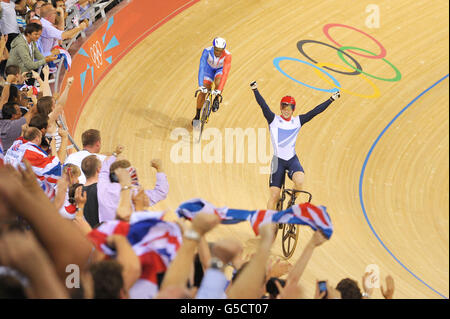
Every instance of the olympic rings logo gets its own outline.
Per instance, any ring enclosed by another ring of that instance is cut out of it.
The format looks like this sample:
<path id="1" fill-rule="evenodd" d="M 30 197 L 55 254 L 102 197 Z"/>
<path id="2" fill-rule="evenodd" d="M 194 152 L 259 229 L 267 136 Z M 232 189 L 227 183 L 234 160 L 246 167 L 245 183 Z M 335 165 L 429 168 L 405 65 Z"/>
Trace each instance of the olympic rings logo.
<path id="1" fill-rule="evenodd" d="M 103 63 L 102 56 L 102 49 L 100 44 L 99 41 L 95 41 L 97 42 L 91 46 L 90 51 L 90 55 L 91 59 L 98 69 L 99 68 L 101 67 Z"/>
<path id="2" fill-rule="evenodd" d="M 274 67 L 284 75 L 293 81 L 312 89 L 325 92 L 335 92 L 339 90 L 348 94 L 365 98 L 378 98 L 380 95 L 380 90 L 368 77 L 383 81 L 393 82 L 400 81 L 402 76 L 400 72 L 394 65 L 384 58 L 387 52 L 381 43 L 371 36 L 363 31 L 353 27 L 341 24 L 328 24 L 323 27 L 324 35 L 337 46 L 314 40 L 302 40 L 297 43 L 297 47 L 300 53 L 311 62 L 306 61 L 289 57 L 278 57 L 273 60 Z M 360 33 L 372 40 L 381 49 L 379 54 L 374 53 L 364 49 L 351 46 L 343 46 L 336 41 L 329 35 L 329 30 L 334 27 L 340 27 L 350 29 Z M 296 61 L 307 65 L 313 67 L 316 74 L 328 84 L 332 86 L 332 89 L 326 89 L 315 87 L 300 81 L 287 74 L 280 66 L 280 62 L 285 60 Z M 347 66 L 347 67 L 329 63 L 318 62 L 305 53 L 304 46 L 306 43 L 313 43 L 322 45 L 336 50 L 338 56 Z M 361 64 L 353 57 L 348 53 L 371 59 L 380 59 L 395 71 L 395 75 L 391 78 L 385 78 L 373 75 L 363 71 Z M 338 80 L 327 71 L 331 71 L 340 74 L 354 76 L 359 76 L 373 88 L 373 93 L 370 95 L 365 95 L 342 88 Z M 352 61 L 351 64 L 348 59 Z M 365 54 L 359 53 L 364 52 Z"/>

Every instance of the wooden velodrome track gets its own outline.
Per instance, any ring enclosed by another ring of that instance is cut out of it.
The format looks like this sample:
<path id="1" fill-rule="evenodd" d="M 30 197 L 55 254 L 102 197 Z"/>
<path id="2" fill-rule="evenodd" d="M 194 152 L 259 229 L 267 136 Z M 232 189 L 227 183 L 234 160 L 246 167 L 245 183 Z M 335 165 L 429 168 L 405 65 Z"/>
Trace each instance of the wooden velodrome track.
<path id="1" fill-rule="evenodd" d="M 315 40 L 335 46 L 324 34 L 323 27 L 331 23 L 344 24 L 366 32 L 380 42 L 387 51 L 385 59 L 401 71 L 401 80 L 396 82 L 379 80 L 366 76 L 350 76 L 328 71 L 348 92 L 342 90 L 342 98 L 301 129 L 296 148 L 306 173 L 305 189 L 313 193 L 313 203 L 326 206 L 336 229 L 331 240 L 316 250 L 301 281 L 306 293 L 312 297 L 316 279 L 327 279 L 333 285 L 346 276 L 360 281 L 367 265 L 377 264 L 382 278 L 391 273 L 396 281 L 395 298 L 449 298 L 449 113 L 448 76 L 415 101 L 416 97 L 448 73 L 448 4 L 447 0 L 425 1 L 369 1 L 331 0 L 325 1 L 271 0 L 205 1 L 197 3 L 168 22 L 147 37 L 120 61 L 98 86 L 86 105 L 76 128 L 75 138 L 78 142 L 84 129 L 97 128 L 103 133 L 103 151 L 111 151 L 118 142 L 127 146 L 126 155 L 137 169 L 140 178 L 149 188 L 155 181 L 154 173 L 148 166 L 152 157 L 162 158 L 170 183 L 169 197 L 154 208 L 168 210 L 170 219 L 178 203 L 199 196 L 218 206 L 248 209 L 265 209 L 268 196 L 268 175 L 260 173 L 261 163 L 249 163 L 246 155 L 244 163 L 225 163 L 225 145 L 219 163 L 192 163 L 192 139 L 170 139 L 171 132 L 177 128 L 186 128 L 191 132 L 190 122 L 194 114 L 194 92 L 197 87 L 198 62 L 203 48 L 209 46 L 213 37 L 219 35 L 225 37 L 233 57 L 231 72 L 224 93 L 224 101 L 218 113 L 213 113 L 207 128 L 217 128 L 223 137 L 226 128 L 267 128 L 267 124 L 249 88 L 250 80 L 257 80 L 262 95 L 277 114 L 280 97 L 289 94 L 296 98 L 298 106 L 295 115 L 309 110 L 329 97 L 331 93 L 318 91 L 297 83 L 277 71 L 273 63 L 274 58 L 283 56 L 308 61 L 295 46 L 299 40 Z M 353 46 L 378 54 L 380 50 L 376 43 L 361 33 L 342 27 L 329 28 L 329 35 L 343 46 Z M 311 86 L 328 89 L 333 87 L 318 76 L 313 67 L 285 59 L 280 65 L 290 76 Z M 231 226 L 220 226 L 208 236 L 211 241 L 228 236 L 241 239 L 249 253 L 254 247 L 254 235 L 248 223 Z M 336 70 L 351 71 L 331 47 L 307 42 L 303 48 L 307 54 L 318 62 L 329 63 Z M 370 59 L 351 53 L 367 73 L 388 79 L 395 76 L 394 69 L 381 59 Z M 191 150 L 191 163 L 174 163 L 170 151 L 178 143 L 185 143 Z M 366 6 L 375 2 L 380 8 L 380 28 L 368 28 L 365 23 L 367 17 Z M 312 232 L 302 226 L 299 246 L 289 262 L 294 263 Z M 281 255 L 280 237 L 276 239 L 272 254 Z M 378 98 L 367 98 L 356 95 L 373 96 L 373 84 L 380 90 Z M 373 297 L 382 297 L 378 289 Z"/>

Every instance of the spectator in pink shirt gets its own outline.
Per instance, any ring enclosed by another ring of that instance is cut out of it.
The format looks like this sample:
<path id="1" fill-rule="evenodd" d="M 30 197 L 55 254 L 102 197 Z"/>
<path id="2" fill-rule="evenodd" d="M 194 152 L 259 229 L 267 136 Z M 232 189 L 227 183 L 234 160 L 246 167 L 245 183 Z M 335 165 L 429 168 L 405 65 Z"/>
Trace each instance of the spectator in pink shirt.
<path id="1" fill-rule="evenodd" d="M 118 155 L 122 153 L 125 147 L 121 146 L 118 146 L 112 156 L 108 157 L 104 160 L 99 174 L 97 188 L 99 211 L 99 222 L 116 219 L 116 211 L 118 207 L 120 198 L 120 194 L 122 190 L 132 187 L 132 185 L 121 187 L 120 182 L 111 182 L 111 174 L 118 168 L 127 168 L 131 167 L 131 163 L 127 160 L 118 158 Z M 148 197 L 150 201 L 150 207 L 167 197 L 169 187 L 166 175 L 162 170 L 162 164 L 160 159 L 153 159 L 151 162 L 151 166 L 157 170 L 156 177 L 156 184 L 154 190 L 145 190 L 145 193 Z"/>
<path id="2" fill-rule="evenodd" d="M 40 10 L 41 20 L 42 26 L 43 28 L 41 36 L 41 43 L 43 51 L 44 56 L 52 55 L 52 50 L 54 46 L 58 44 L 59 41 L 73 38 L 81 31 L 87 28 L 88 22 L 83 21 L 79 26 L 70 30 L 63 31 L 56 28 L 54 24 L 57 15 L 57 11 L 50 2 L 49 4 L 43 5 Z"/>

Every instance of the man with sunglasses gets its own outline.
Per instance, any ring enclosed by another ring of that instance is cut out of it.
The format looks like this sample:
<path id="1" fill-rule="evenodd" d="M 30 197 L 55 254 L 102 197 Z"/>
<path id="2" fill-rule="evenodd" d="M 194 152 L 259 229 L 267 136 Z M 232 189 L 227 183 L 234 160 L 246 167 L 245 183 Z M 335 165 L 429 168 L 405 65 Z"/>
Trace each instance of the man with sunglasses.
<path id="1" fill-rule="evenodd" d="M 327 101 L 320 104 L 310 111 L 295 117 L 292 116 L 294 112 L 296 104 L 295 99 L 291 96 L 284 96 L 281 100 L 280 107 L 281 115 L 275 115 L 270 109 L 261 95 L 258 90 L 256 81 L 253 81 L 250 85 L 268 123 L 274 151 L 271 167 L 270 186 L 270 197 L 267 206 L 268 209 L 275 210 L 280 196 L 281 188 L 284 183 L 285 177 L 285 171 L 288 171 L 288 176 L 294 183 L 294 189 L 301 190 L 304 180 L 304 170 L 300 163 L 295 151 L 295 145 L 298 134 L 301 127 L 317 115 L 324 111 L 334 101 L 340 97 L 340 91 L 335 92 Z"/>

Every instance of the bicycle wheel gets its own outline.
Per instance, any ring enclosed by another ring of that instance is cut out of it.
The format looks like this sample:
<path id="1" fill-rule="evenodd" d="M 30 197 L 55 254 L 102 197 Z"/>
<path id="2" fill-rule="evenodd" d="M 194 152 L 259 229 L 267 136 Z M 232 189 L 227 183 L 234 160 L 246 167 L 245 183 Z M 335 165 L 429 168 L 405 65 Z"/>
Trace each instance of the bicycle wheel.
<path id="1" fill-rule="evenodd" d="M 200 131 L 198 140 L 200 141 L 204 126 L 206 123 L 208 119 L 210 112 L 210 103 L 209 99 L 206 99 L 204 104 L 202 108 L 201 115 L 200 119 L 201 121 Z"/>
<path id="2" fill-rule="evenodd" d="M 282 246 L 283 254 L 287 259 L 291 257 L 292 257 L 293 254 L 295 250 L 298 240 L 299 233 L 299 229 L 298 225 L 292 224 L 284 224 L 283 226 L 282 239 Z"/>

